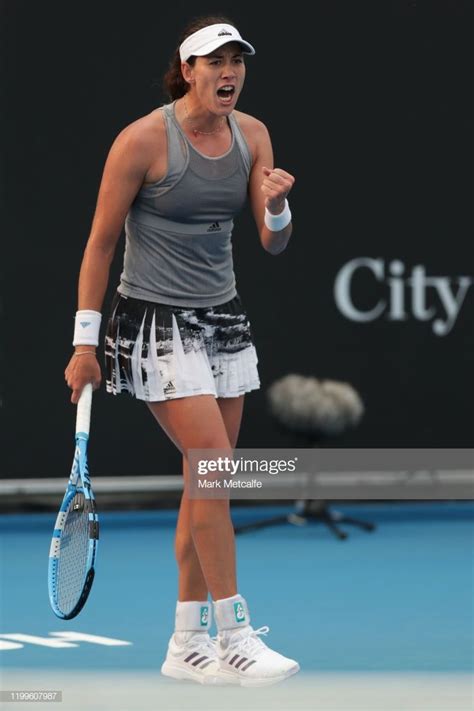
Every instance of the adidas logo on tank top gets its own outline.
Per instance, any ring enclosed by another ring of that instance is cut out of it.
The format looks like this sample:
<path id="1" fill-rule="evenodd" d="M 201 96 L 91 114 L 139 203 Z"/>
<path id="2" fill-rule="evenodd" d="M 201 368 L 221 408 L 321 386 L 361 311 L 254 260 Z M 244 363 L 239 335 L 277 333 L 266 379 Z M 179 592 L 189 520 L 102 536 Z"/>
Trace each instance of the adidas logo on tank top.
<path id="1" fill-rule="evenodd" d="M 217 221 L 213 223 L 207 228 L 207 232 L 217 232 L 222 230 L 221 226 L 220 225 Z"/>

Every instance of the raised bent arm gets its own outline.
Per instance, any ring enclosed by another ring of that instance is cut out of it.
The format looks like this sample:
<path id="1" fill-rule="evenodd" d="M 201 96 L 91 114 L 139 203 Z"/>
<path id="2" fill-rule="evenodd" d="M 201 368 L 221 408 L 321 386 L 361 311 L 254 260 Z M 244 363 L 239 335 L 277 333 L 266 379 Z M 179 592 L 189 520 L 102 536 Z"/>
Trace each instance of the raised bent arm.
<path id="1" fill-rule="evenodd" d="M 283 213 L 287 204 L 285 201 L 295 182 L 295 177 L 282 169 L 273 167 L 273 154 L 271 142 L 267 129 L 261 122 L 256 122 L 256 156 L 251 172 L 249 184 L 249 193 L 252 211 L 259 233 L 261 243 L 265 250 L 274 255 L 281 253 L 286 247 L 292 233 L 291 213 L 286 220 Z M 266 223 L 265 215 L 266 209 L 272 216 L 282 215 L 284 226 L 277 229 L 269 229 Z"/>

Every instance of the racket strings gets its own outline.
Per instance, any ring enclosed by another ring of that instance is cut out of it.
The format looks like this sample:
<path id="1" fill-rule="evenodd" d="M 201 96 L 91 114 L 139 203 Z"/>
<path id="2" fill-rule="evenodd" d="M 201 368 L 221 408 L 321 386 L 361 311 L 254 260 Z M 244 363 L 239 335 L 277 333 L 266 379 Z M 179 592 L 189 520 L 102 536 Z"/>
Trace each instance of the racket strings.
<path id="1" fill-rule="evenodd" d="M 60 556 L 58 561 L 57 582 L 56 590 L 58 607 L 65 614 L 70 613 L 75 607 L 82 593 L 86 576 L 89 545 L 89 515 L 86 500 L 82 493 L 78 493 L 71 501 L 68 509 L 61 540 Z"/>

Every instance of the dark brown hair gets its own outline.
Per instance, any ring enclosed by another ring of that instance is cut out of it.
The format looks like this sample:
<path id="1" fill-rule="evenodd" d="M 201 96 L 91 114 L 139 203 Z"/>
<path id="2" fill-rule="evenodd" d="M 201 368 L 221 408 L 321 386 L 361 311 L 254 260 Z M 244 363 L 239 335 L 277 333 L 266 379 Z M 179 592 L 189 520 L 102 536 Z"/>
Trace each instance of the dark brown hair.
<path id="1" fill-rule="evenodd" d="M 178 45 L 171 61 L 168 69 L 163 78 L 163 86 L 164 90 L 169 97 L 171 101 L 178 99 L 185 95 L 189 89 L 189 84 L 184 80 L 181 70 L 181 61 L 179 53 L 179 47 L 184 40 L 193 33 L 210 25 L 217 24 L 228 24 L 235 26 L 234 22 L 228 18 L 223 16 L 207 16 L 197 18 L 190 22 L 184 30 L 179 40 Z M 195 56 L 190 56 L 187 61 L 192 67 L 195 62 Z"/>

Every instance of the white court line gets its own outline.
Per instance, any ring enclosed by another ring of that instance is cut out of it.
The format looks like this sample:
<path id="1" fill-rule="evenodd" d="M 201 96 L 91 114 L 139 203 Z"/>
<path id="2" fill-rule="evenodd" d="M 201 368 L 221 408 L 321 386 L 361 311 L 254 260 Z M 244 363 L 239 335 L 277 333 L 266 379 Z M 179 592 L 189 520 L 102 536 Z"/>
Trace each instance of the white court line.
<path id="1" fill-rule="evenodd" d="M 8 670 L 4 668 L 0 673 L 0 690 L 62 690 L 63 703 L 41 703 L 41 711 L 162 711 L 223 711 L 329 711 L 472 711 L 474 707 L 473 675 L 444 673 L 434 674 L 338 674 L 300 674 L 275 686 L 257 689 L 234 687 L 204 687 L 196 684 L 175 682 L 154 672 L 147 674 L 122 671 L 104 674 L 56 670 Z M 0 704 L 2 711 L 31 711 L 31 704 L 16 703 Z"/>

